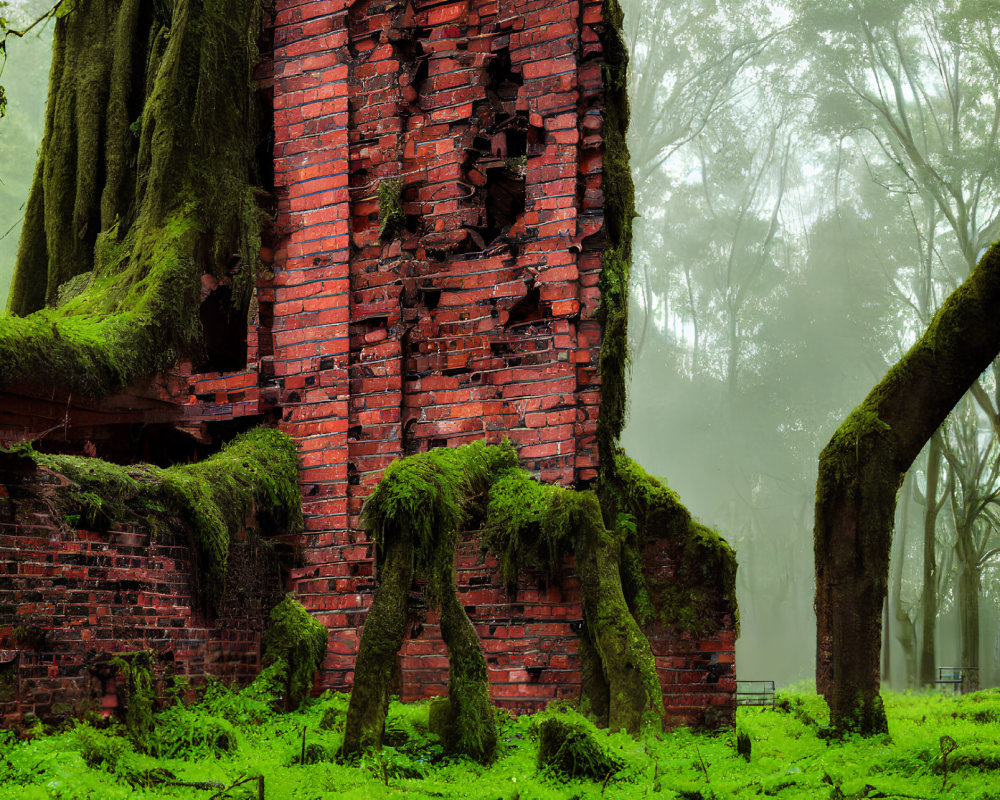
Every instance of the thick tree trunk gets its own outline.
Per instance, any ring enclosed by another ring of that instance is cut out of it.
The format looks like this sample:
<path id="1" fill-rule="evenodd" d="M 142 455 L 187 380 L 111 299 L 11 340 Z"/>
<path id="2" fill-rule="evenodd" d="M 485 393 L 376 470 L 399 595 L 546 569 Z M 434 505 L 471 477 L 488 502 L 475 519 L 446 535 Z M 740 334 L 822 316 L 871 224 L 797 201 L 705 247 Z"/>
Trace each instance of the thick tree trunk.
<path id="1" fill-rule="evenodd" d="M 579 499 L 582 510 L 575 518 L 577 528 L 574 545 L 582 591 L 586 632 L 600 660 L 602 676 L 597 676 L 593 655 L 585 665 L 585 689 L 597 690 L 598 694 L 589 698 L 597 713 L 603 716 L 606 710 L 609 729 L 638 733 L 645 711 L 662 709 L 662 690 L 656 678 L 655 660 L 648 641 L 628 608 L 623 591 L 619 571 L 621 544 L 604 528 L 596 496 L 586 496 Z"/>
<path id="2" fill-rule="evenodd" d="M 938 612 L 936 548 L 936 526 L 939 507 L 937 501 L 938 486 L 942 459 L 942 450 L 939 435 L 935 434 L 930 441 L 926 471 L 925 502 L 923 541 L 923 591 L 921 607 L 922 617 L 922 637 L 920 657 L 919 676 L 920 686 L 933 686 L 936 679 L 936 627 Z"/>
<path id="3" fill-rule="evenodd" d="M 381 747 L 393 679 L 393 671 L 404 636 L 407 613 L 407 601 L 414 574 L 414 554 L 412 542 L 404 540 L 387 545 L 379 569 L 379 584 L 371 606 L 366 617 L 354 673 L 354 682 L 346 718 L 343 754 L 350 755 Z"/>
<path id="4" fill-rule="evenodd" d="M 840 731 L 854 730 L 867 735 L 886 732 L 887 723 L 879 694 L 880 618 L 886 592 L 896 495 L 908 467 L 957 402 L 1000 351 L 1000 247 L 994 245 L 965 282 L 946 301 L 921 338 L 838 429 L 820 456 L 816 503 L 814 541 L 816 565 L 817 683 L 831 708 L 831 724 Z"/>

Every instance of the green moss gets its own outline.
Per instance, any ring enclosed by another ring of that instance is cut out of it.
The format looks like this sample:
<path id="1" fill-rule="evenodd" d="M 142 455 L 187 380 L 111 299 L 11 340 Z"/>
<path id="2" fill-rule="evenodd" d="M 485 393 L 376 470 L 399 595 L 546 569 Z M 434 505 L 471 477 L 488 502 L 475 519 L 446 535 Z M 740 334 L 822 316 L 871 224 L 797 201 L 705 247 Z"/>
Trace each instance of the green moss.
<path id="1" fill-rule="evenodd" d="M 328 636 L 326 628 L 308 613 L 301 604 L 289 593 L 270 613 L 270 625 L 263 639 L 265 666 L 280 661 L 285 664 L 286 678 L 286 708 L 297 709 L 308 696 L 313 685 L 315 675 L 322 663 L 328 649 Z"/>
<path id="2" fill-rule="evenodd" d="M 623 580 L 630 606 L 642 624 L 655 623 L 672 626 L 696 636 L 718 627 L 723 616 L 731 614 L 738 627 L 738 609 L 736 597 L 736 576 L 737 564 L 733 550 L 717 532 L 694 521 L 675 493 L 619 450 L 615 456 L 613 473 L 605 471 L 600 488 L 605 519 L 617 520 L 616 529 L 623 543 Z M 642 571 L 643 553 L 647 543 L 656 540 L 667 540 L 674 563 L 674 573 L 669 580 L 647 582 Z"/>
<path id="3" fill-rule="evenodd" d="M 491 761 L 496 743 L 496 730 L 489 702 L 486 666 L 477 637 L 457 597 L 454 558 L 459 530 L 486 504 L 488 488 L 496 475 L 517 465 L 516 453 L 508 441 L 493 447 L 480 441 L 456 448 L 438 448 L 391 463 L 366 502 L 362 514 L 362 524 L 377 546 L 380 565 L 378 590 L 366 619 L 355 670 L 355 683 L 348 712 L 343 752 L 350 755 L 381 746 L 394 666 L 404 633 L 408 592 L 415 576 L 427 580 L 427 598 L 442 609 L 442 634 L 449 651 L 449 698 L 451 702 L 449 731 L 444 738 L 450 753 L 466 755 L 482 762 Z"/>
<path id="4" fill-rule="evenodd" d="M 218 453 L 198 463 L 162 468 L 144 464 L 121 466 L 94 458 L 30 453 L 36 464 L 66 476 L 73 483 L 57 497 L 67 514 L 78 514 L 86 525 L 103 530 L 116 523 L 135 520 L 145 523 L 155 534 L 180 520 L 190 531 L 198 558 L 202 592 L 213 609 L 224 592 L 230 539 L 253 519 L 281 532 L 296 532 L 302 525 L 296 445 L 288 436 L 274 429 L 262 427 L 240 435 Z"/>
<path id="5" fill-rule="evenodd" d="M 539 743 L 537 764 L 540 769 L 550 769 L 565 778 L 603 781 L 620 770 L 624 765 L 599 739 L 598 732 L 586 718 L 567 709 L 561 709 L 557 712 L 546 714 L 538 723 Z"/>
<path id="6" fill-rule="evenodd" d="M 602 255 L 602 269 L 599 282 L 601 302 L 597 317 L 602 327 L 602 340 L 599 361 L 601 380 L 601 404 L 598 422 L 598 445 L 601 468 L 612 463 L 618 438 L 624 425 L 627 407 L 629 274 L 632 250 L 632 219 L 636 216 L 633 185 L 626 138 L 630 114 L 627 90 L 628 54 L 621 32 L 623 13 L 617 0 L 604 0 L 603 10 L 604 22 L 601 38 L 604 54 L 604 109 L 603 124 L 604 154 L 602 184 L 604 200 L 604 225 L 608 243 Z"/>
<path id="7" fill-rule="evenodd" d="M 414 565 L 417 575 L 428 582 L 428 593 L 432 600 L 439 601 L 444 590 L 450 590 L 455 546 L 460 528 L 481 510 L 492 483 L 497 475 L 517 465 L 517 454 L 509 441 L 491 447 L 480 441 L 454 448 L 439 448 L 392 462 L 367 500 L 362 513 L 362 525 L 381 550 L 402 539 L 411 542 L 414 548 Z"/>
<path id="8" fill-rule="evenodd" d="M 256 277 L 262 216 L 255 201 L 256 111 L 252 78 L 262 14 L 259 0 L 182 0 L 142 14 L 140 0 L 93 0 L 56 23 L 45 131 L 29 201 L 9 301 L 10 316 L 0 318 L 0 386 L 17 382 L 45 386 L 57 385 L 78 394 L 100 397 L 154 373 L 181 355 L 199 356 L 203 348 L 199 311 L 202 273 L 231 286 L 235 313 L 246 313 Z M 138 138 L 131 129 L 137 116 L 142 122 Z"/>
<path id="9" fill-rule="evenodd" d="M 389 241 L 397 237 L 405 224 L 405 214 L 402 207 L 402 198 L 403 182 L 398 179 L 387 179 L 379 182 L 377 189 L 380 225 L 379 234 L 381 240 Z"/>
<path id="10" fill-rule="evenodd" d="M 157 699 L 154 684 L 154 664 L 153 655 L 149 650 L 134 653 L 120 654 L 111 660 L 111 665 L 118 669 L 120 691 L 118 696 L 124 700 L 126 729 L 141 749 L 149 749 L 149 740 L 154 728 L 154 707 Z"/>
<path id="11" fill-rule="evenodd" d="M 536 481 L 525 471 L 519 468 L 511 468 L 499 474 L 489 489 L 487 509 L 479 544 L 499 557 L 501 578 L 510 590 L 517 586 L 519 572 L 526 567 L 546 572 L 554 578 L 561 572 L 563 557 L 571 548 L 572 522 L 569 505 L 555 501 L 559 495 L 569 491 L 559 486 Z"/>

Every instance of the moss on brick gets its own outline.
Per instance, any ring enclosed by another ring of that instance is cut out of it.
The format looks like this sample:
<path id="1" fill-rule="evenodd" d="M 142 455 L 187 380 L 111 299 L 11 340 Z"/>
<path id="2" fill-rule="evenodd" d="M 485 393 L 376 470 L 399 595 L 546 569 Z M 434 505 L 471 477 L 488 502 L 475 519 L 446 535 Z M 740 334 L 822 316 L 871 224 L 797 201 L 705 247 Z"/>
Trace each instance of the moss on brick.
<path id="1" fill-rule="evenodd" d="M 597 316 L 603 330 L 599 362 L 601 378 L 601 403 L 598 421 L 598 445 L 601 468 L 606 470 L 613 462 L 617 441 L 625 423 L 627 404 L 627 382 L 629 363 L 628 336 L 628 314 L 630 267 L 632 251 L 632 221 L 635 216 L 634 191 L 626 137 L 630 115 L 627 87 L 628 53 L 621 31 L 624 15 L 617 0 L 604 0 L 601 38 L 604 54 L 604 98 L 603 125 L 604 153 L 602 179 L 604 202 L 604 228 L 608 241 L 602 256 L 602 267 L 599 283 L 601 301 Z"/>
<path id="2" fill-rule="evenodd" d="M 121 699 L 125 709 L 124 719 L 127 730 L 140 749 L 149 751 L 149 740 L 154 728 L 153 712 L 157 697 L 154 684 L 154 658 L 150 651 L 119 654 L 109 662 L 118 670 Z"/>
<path id="3" fill-rule="evenodd" d="M 629 280 L 632 249 L 632 221 L 636 214 L 627 140 L 630 113 L 627 89 L 629 56 L 621 31 L 624 15 L 618 0 L 604 0 L 601 39 L 604 54 L 603 165 L 604 227 L 608 242 L 603 254 L 600 280 L 601 304 L 597 315 L 603 329 L 600 355 L 601 401 L 598 423 L 599 474 L 598 489 L 606 524 L 622 541 L 622 580 L 632 612 L 644 623 L 658 621 L 698 635 L 718 623 L 719 614 L 705 614 L 718 607 L 736 617 L 735 554 L 717 532 L 695 522 L 674 493 L 625 455 L 618 442 L 627 413 Z M 667 537 L 680 559 L 676 580 L 649 587 L 642 573 L 642 554 L 647 541 Z"/>
<path id="4" fill-rule="evenodd" d="M 202 274 L 208 273 L 232 288 L 234 312 L 246 315 L 258 268 L 262 216 L 255 201 L 256 118 L 253 75 L 262 20 L 261 0 L 183 0 L 146 9 L 141 0 L 90 0 L 57 21 L 45 127 L 38 165 L 28 203 L 9 301 L 10 316 L 0 317 L 0 385 L 19 383 L 59 387 L 94 398 L 114 392 L 161 369 L 183 354 L 199 356 L 203 348 L 199 312 Z"/>
<path id="5" fill-rule="evenodd" d="M 264 655 L 263 659 L 265 666 L 281 662 L 285 675 L 285 692 L 286 708 L 291 710 L 299 708 L 308 697 L 314 681 L 314 677 L 326 654 L 328 646 L 328 636 L 326 628 L 307 612 L 303 606 L 289 594 L 271 610 L 270 625 L 263 638 Z"/>
<path id="6" fill-rule="evenodd" d="M 376 192 L 378 201 L 380 226 L 379 231 L 379 238 L 384 241 L 389 241 L 397 237 L 403 228 L 406 218 L 402 206 L 402 198 L 403 184 L 400 179 L 386 179 L 379 182 Z"/>
<path id="7" fill-rule="evenodd" d="M 78 517 L 84 525 L 103 530 L 119 522 L 138 521 L 146 524 L 155 535 L 180 522 L 190 531 L 198 562 L 198 582 L 210 608 L 216 608 L 224 590 L 230 539 L 255 517 L 271 528 L 289 534 L 301 529 L 302 519 L 296 444 L 286 435 L 272 428 L 261 427 L 239 436 L 218 453 L 198 463 L 161 468 L 146 464 L 123 466 L 92 458 L 62 455 L 45 455 L 21 448 L 36 464 L 66 476 L 72 483 L 59 492 L 56 499 L 65 515 Z"/>

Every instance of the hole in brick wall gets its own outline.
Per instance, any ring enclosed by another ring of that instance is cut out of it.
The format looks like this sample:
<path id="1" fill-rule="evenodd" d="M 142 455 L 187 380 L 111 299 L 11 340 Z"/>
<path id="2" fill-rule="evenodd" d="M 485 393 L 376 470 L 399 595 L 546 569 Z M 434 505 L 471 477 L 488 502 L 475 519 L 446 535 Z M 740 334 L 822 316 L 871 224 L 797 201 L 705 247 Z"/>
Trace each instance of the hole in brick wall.
<path id="1" fill-rule="evenodd" d="M 439 304 L 442 292 L 440 289 L 428 288 L 421 288 L 419 291 L 421 304 L 429 310 L 435 309 Z"/>
<path id="2" fill-rule="evenodd" d="M 230 286 L 220 285 L 207 295 L 200 305 L 199 316 L 202 326 L 207 357 L 205 362 L 200 365 L 198 371 L 209 372 L 223 372 L 240 370 L 246 367 L 247 359 L 247 322 L 245 316 L 232 306 L 232 290 Z"/>
<path id="3" fill-rule="evenodd" d="M 469 370 L 465 367 L 459 367 L 457 368 L 451 368 L 442 370 L 441 374 L 448 377 L 452 377 L 467 374 Z"/>
<path id="4" fill-rule="evenodd" d="M 166 467 L 176 464 L 190 463 L 204 457 L 215 448 L 208 445 L 201 445 L 189 434 L 167 425 L 157 424 L 153 425 L 133 425 L 128 440 L 134 442 L 132 456 L 122 460 L 129 462 L 137 461 L 155 464 L 160 467 Z M 98 454 L 107 459 L 108 454 L 103 449 Z"/>
<path id="5" fill-rule="evenodd" d="M 487 169 L 486 205 L 487 227 L 484 238 L 486 242 L 493 242 L 502 236 L 516 235 L 515 226 L 523 220 L 526 201 L 526 183 L 524 175 L 513 174 L 507 166 Z"/>
<path id="6" fill-rule="evenodd" d="M 428 448 L 432 449 L 440 447 L 447 447 L 447 439 L 441 438 L 433 438 L 428 440 Z"/>
<path id="7" fill-rule="evenodd" d="M 274 101 L 274 85 L 260 87 L 255 93 L 255 101 L 258 130 L 261 132 L 257 138 L 254 160 L 258 184 L 270 194 L 274 190 L 274 115 L 273 111 Z M 274 213 L 274 199 L 272 195 L 266 209 Z M 261 53 L 273 52 L 273 43 L 266 50 L 262 48 Z M 273 28 L 267 28 L 271 37 L 273 41 Z"/>
<path id="8" fill-rule="evenodd" d="M 296 390 L 289 393 L 286 399 L 286 403 L 292 404 L 301 402 L 300 394 Z"/>
<path id="9" fill-rule="evenodd" d="M 352 462 L 347 464 L 347 479 L 348 485 L 355 486 L 360 485 L 360 475 L 356 465 Z"/>
<path id="10" fill-rule="evenodd" d="M 419 60 L 414 71 L 411 85 L 417 90 L 418 94 L 422 94 L 421 90 L 423 82 L 429 77 L 429 57 L 422 57 Z M 428 29 L 417 29 L 416 35 L 420 35 L 418 31 L 426 31 L 425 35 L 430 33 Z M 419 50 L 422 52 L 422 45 Z"/>
<path id="11" fill-rule="evenodd" d="M 544 670 L 544 667 L 534 666 L 530 666 L 525 668 L 529 676 L 530 683 L 538 683 L 541 676 Z"/>
<path id="12" fill-rule="evenodd" d="M 411 418 L 405 422 L 403 426 L 401 439 L 402 451 L 404 455 L 413 455 L 419 451 L 419 443 L 414 437 L 413 430 L 417 422 L 417 418 Z"/>
<path id="13" fill-rule="evenodd" d="M 523 86 L 524 80 L 520 71 L 513 68 L 509 46 L 496 50 L 486 68 L 486 72 L 488 84 L 488 92 L 494 93 L 500 101 L 516 101 L 519 87 Z"/>
<path id="14" fill-rule="evenodd" d="M 407 232 L 415 234 L 419 232 L 420 228 L 421 216 L 417 214 L 406 214 L 405 219 L 404 226 Z"/>
<path id="15" fill-rule="evenodd" d="M 347 435 L 349 439 L 359 440 L 363 438 L 363 427 L 360 425 L 356 425 L 348 427 Z"/>
<path id="16" fill-rule="evenodd" d="M 509 309 L 508 314 L 507 325 L 528 320 L 536 319 L 540 317 L 540 290 L 533 285 L 528 285 L 526 296 L 519 300 Z"/>

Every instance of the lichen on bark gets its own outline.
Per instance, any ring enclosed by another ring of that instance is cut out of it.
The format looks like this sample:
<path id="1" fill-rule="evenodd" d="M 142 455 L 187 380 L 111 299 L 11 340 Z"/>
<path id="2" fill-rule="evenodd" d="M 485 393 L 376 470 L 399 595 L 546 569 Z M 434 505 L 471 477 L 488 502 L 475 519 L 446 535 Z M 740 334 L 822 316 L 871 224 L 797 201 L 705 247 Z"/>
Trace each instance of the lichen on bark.
<path id="1" fill-rule="evenodd" d="M 203 346 L 199 312 L 203 273 L 231 287 L 234 314 L 246 314 L 256 277 L 262 216 L 255 200 L 257 132 L 253 74 L 262 19 L 261 0 L 85 0 L 56 22 L 44 135 L 26 212 L 8 305 L 11 316 L 0 318 L 0 386 L 18 382 L 60 386 L 76 393 L 99 397 L 148 376 L 183 354 L 200 355 Z"/>

